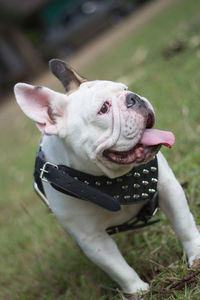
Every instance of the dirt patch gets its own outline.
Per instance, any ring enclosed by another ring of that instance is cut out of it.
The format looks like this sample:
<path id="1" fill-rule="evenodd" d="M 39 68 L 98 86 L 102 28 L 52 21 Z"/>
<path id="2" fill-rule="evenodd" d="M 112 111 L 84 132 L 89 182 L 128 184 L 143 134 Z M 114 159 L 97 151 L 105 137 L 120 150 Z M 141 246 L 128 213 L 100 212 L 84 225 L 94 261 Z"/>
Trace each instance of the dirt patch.
<path id="1" fill-rule="evenodd" d="M 99 55 L 101 55 L 116 44 L 120 39 L 121 43 L 125 37 L 126 39 L 128 35 L 133 34 L 142 26 L 146 23 L 156 15 L 171 5 L 176 3 L 181 0 L 156 0 L 147 4 L 126 18 L 123 22 L 94 39 L 84 47 L 78 52 L 67 59 L 68 62 L 75 68 L 81 71 L 84 66 L 92 64 L 96 60 Z M 0 124 L 5 124 L 6 120 L 16 118 L 20 112 L 12 93 L 5 101 L 1 106 L 0 111 Z M 47 70 L 42 75 L 37 77 L 37 81 L 36 79 L 30 83 L 33 84 L 45 86 L 56 89 L 56 87 L 60 86 L 56 78 Z"/>

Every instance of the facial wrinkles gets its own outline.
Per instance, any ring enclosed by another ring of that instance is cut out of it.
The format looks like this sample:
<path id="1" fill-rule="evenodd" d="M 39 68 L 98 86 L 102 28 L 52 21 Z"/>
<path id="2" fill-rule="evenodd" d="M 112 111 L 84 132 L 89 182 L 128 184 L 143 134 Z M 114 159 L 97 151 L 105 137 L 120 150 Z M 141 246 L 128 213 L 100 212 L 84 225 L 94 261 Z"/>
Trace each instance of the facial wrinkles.
<path id="1" fill-rule="evenodd" d="M 127 109 L 125 102 L 125 100 L 127 92 L 125 93 L 121 93 L 118 103 L 120 116 L 121 129 L 119 138 L 113 148 L 113 150 L 120 151 L 124 151 L 133 146 L 138 143 L 144 128 L 144 118 L 141 114 L 136 111 L 132 109 Z M 131 147 L 130 145 L 130 140 L 131 141 Z"/>
<path id="2" fill-rule="evenodd" d="M 105 134 L 100 137 L 97 141 L 95 145 L 96 146 L 95 155 L 96 157 L 100 154 L 106 149 L 110 148 L 111 147 L 115 144 L 119 137 L 120 133 L 120 127 L 121 129 L 120 122 L 120 118 L 119 109 L 117 103 L 116 98 L 112 100 L 112 128 L 108 128 L 108 129 Z"/>

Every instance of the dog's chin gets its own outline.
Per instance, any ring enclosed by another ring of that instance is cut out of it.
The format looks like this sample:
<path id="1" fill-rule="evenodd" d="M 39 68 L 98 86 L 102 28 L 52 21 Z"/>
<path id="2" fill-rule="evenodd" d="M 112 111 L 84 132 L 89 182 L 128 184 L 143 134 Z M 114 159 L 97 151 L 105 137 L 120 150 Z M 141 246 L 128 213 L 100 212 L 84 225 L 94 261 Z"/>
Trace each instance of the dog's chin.
<path id="1" fill-rule="evenodd" d="M 141 164 L 146 163 L 153 159 L 153 157 L 157 154 L 161 147 L 161 145 L 147 146 L 140 144 L 135 145 L 132 149 L 125 151 L 120 151 L 110 150 L 108 149 L 103 151 L 103 156 L 110 161 L 117 164 L 126 165 L 132 164 L 137 165 Z"/>

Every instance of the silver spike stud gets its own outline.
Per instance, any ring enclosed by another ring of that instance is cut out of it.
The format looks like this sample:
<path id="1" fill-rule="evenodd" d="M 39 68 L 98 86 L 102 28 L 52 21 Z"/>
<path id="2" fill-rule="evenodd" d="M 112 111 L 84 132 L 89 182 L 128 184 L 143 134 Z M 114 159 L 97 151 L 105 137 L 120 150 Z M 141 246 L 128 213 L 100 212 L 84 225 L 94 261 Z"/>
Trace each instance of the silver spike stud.
<path id="1" fill-rule="evenodd" d="M 146 186 L 150 183 L 147 181 L 142 181 L 142 183 L 145 187 Z"/>
<path id="2" fill-rule="evenodd" d="M 157 191 L 154 189 L 149 189 L 149 193 L 153 194 L 154 193 Z"/>
<path id="3" fill-rule="evenodd" d="M 122 188 L 123 190 L 127 190 L 128 189 L 128 185 L 123 185 Z"/>
<path id="4" fill-rule="evenodd" d="M 155 167 L 151 167 L 151 171 L 154 172 L 158 171 L 157 170 L 157 168 Z"/>
<path id="5" fill-rule="evenodd" d="M 118 200 L 120 196 L 118 195 L 114 195 L 114 199 L 117 200 Z"/>
<path id="6" fill-rule="evenodd" d="M 142 172 L 144 172 L 142 173 L 146 175 L 149 174 L 149 170 L 145 169 L 144 168 Z"/>
<path id="7" fill-rule="evenodd" d="M 134 193 L 133 198 L 137 200 L 138 198 L 139 200 L 140 196 L 139 194 L 135 194 Z"/>
<path id="8" fill-rule="evenodd" d="M 139 176 L 140 178 L 140 173 L 136 172 L 134 173 L 134 177 L 138 178 Z"/>
<path id="9" fill-rule="evenodd" d="M 129 195 L 125 195 L 124 198 L 126 200 L 128 200 L 132 197 Z"/>
<path id="10" fill-rule="evenodd" d="M 140 188 L 140 184 L 135 184 L 132 186 L 136 189 L 139 189 Z"/>
<path id="11" fill-rule="evenodd" d="M 142 198 L 146 199 L 146 197 L 147 199 L 149 195 L 146 193 L 142 193 Z"/>
<path id="12" fill-rule="evenodd" d="M 101 186 L 101 183 L 97 181 L 95 183 L 96 186 Z"/>
<path id="13" fill-rule="evenodd" d="M 121 178 L 117 178 L 116 181 L 119 182 L 123 182 L 123 179 Z"/>
<path id="14" fill-rule="evenodd" d="M 153 178 L 150 180 L 154 183 L 157 183 L 158 181 L 158 179 L 157 178 Z"/>
<path id="15" fill-rule="evenodd" d="M 130 177 L 134 174 L 131 173 L 128 173 L 127 172 L 126 177 Z"/>
<path id="16" fill-rule="evenodd" d="M 88 185 L 89 185 L 89 182 L 85 180 L 84 183 Z"/>
<path id="17" fill-rule="evenodd" d="M 108 185 L 112 185 L 112 181 L 106 181 L 107 186 Z"/>

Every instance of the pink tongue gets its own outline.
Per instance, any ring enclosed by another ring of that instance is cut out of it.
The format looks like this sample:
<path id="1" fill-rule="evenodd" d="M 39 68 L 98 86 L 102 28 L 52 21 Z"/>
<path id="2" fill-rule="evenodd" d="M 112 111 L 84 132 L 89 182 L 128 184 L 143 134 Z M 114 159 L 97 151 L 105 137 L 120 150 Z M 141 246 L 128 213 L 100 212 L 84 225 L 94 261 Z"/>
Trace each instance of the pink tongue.
<path id="1" fill-rule="evenodd" d="M 151 146 L 161 144 L 166 146 L 170 148 L 172 147 L 175 141 L 175 137 L 174 137 L 173 133 L 172 133 L 168 131 L 163 131 L 155 129 L 146 129 L 140 141 L 140 143 L 146 146 Z"/>

